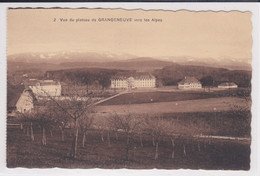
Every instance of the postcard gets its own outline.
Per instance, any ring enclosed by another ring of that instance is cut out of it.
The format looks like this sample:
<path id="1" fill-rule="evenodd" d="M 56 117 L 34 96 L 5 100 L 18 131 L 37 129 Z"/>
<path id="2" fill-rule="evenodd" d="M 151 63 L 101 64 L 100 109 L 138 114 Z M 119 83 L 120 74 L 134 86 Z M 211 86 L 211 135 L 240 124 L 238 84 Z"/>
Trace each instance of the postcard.
<path id="1" fill-rule="evenodd" d="M 7 33 L 6 42 L 6 113 L 6 166 L 9 170 L 33 168 L 41 168 L 49 170 L 53 168 L 68 169 L 101 169 L 100 173 L 110 170 L 126 169 L 138 174 L 143 171 L 163 170 L 169 174 L 174 173 L 180 174 L 189 171 L 196 173 L 203 171 L 207 173 L 242 174 L 250 175 L 256 172 L 256 136 L 256 117 L 254 92 L 256 83 L 252 78 L 255 74 L 252 62 L 256 64 L 254 50 L 258 43 L 254 43 L 255 17 L 254 10 L 198 10 L 182 9 L 173 10 L 158 8 L 150 4 L 151 9 L 139 8 L 132 9 L 112 7 L 91 8 L 87 6 L 79 8 L 55 7 L 10 7 L 6 10 L 7 20 L 6 29 Z"/>

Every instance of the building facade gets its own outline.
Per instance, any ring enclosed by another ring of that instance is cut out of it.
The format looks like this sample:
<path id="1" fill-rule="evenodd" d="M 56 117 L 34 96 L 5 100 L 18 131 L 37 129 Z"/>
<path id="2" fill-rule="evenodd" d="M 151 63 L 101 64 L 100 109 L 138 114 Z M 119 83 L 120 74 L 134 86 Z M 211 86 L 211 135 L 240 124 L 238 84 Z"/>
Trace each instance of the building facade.
<path id="1" fill-rule="evenodd" d="M 237 88 L 238 87 L 237 84 L 236 84 L 233 82 L 225 82 L 220 84 L 219 83 L 218 88 L 230 89 L 228 88 Z"/>
<path id="2" fill-rule="evenodd" d="M 138 72 L 137 73 L 133 73 L 126 75 L 117 75 L 111 78 L 111 88 L 122 89 L 142 88 L 152 88 L 156 87 L 156 78 L 152 75 L 148 73 Z"/>
<path id="3" fill-rule="evenodd" d="M 181 89 L 197 89 L 202 88 L 202 84 L 194 77 L 187 77 L 189 76 L 186 77 L 182 80 L 179 82 L 178 83 L 178 88 Z"/>
<path id="4" fill-rule="evenodd" d="M 29 112 L 33 109 L 34 105 L 35 98 L 31 90 L 29 89 L 25 89 L 22 93 L 16 104 L 16 110 L 21 113 Z"/>
<path id="5" fill-rule="evenodd" d="M 29 84 L 29 88 L 31 89 L 35 96 L 40 97 L 45 97 L 50 96 L 52 97 L 61 96 L 61 86 L 60 82 L 51 80 L 38 80 L 36 81 L 35 81 L 31 84 Z"/>

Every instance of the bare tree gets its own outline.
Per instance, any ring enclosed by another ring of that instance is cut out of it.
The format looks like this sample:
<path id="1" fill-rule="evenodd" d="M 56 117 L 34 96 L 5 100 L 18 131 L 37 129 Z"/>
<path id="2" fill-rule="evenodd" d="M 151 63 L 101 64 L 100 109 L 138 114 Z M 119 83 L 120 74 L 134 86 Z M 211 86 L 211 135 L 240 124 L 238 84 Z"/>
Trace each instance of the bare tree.
<path id="1" fill-rule="evenodd" d="M 71 152 L 70 156 L 73 158 L 76 158 L 77 149 L 79 132 L 79 128 L 80 124 L 79 123 L 79 119 L 84 116 L 86 116 L 86 113 L 88 113 L 88 109 L 89 109 L 92 103 L 91 98 L 89 97 L 84 97 L 82 100 L 80 97 L 76 96 L 70 96 L 68 100 L 59 101 L 55 101 L 56 104 L 58 108 L 59 108 L 71 118 L 73 123 L 72 125 L 74 129 L 74 137 L 72 145 Z"/>
<path id="2" fill-rule="evenodd" d="M 82 116 L 81 117 L 79 120 L 80 128 L 82 132 L 83 136 L 82 141 L 82 147 L 85 147 L 86 138 L 87 132 L 90 128 L 92 124 L 93 120 L 93 117 L 89 114 L 84 114 L 86 115 Z"/>
<path id="3" fill-rule="evenodd" d="M 22 113 L 19 113 L 18 118 L 19 116 L 20 122 L 24 124 L 26 129 L 26 135 L 29 136 L 30 136 L 30 137 L 33 142 L 35 138 L 34 136 L 34 132 L 33 125 L 36 120 L 36 113 L 30 112 L 26 112 Z"/>
<path id="4" fill-rule="evenodd" d="M 126 160 L 130 159 L 129 158 L 130 140 L 131 135 L 133 134 L 138 127 L 141 122 L 138 118 L 136 114 L 134 114 L 128 113 L 127 115 L 123 115 L 119 116 L 120 115 L 116 114 L 115 115 L 111 117 L 112 122 L 116 128 L 123 131 L 125 135 L 126 139 Z"/>
<path id="5" fill-rule="evenodd" d="M 50 112 L 51 106 L 50 102 L 47 102 L 38 107 L 33 110 L 35 111 L 33 111 L 36 117 L 37 122 L 40 127 L 41 127 L 42 133 L 42 145 L 47 145 L 46 129 L 47 131 L 49 128 L 50 132 L 52 128 L 55 124 L 55 115 L 52 110 Z M 52 132 L 51 135 L 52 137 Z"/>
<path id="6" fill-rule="evenodd" d="M 53 108 L 55 108 L 57 112 L 62 112 L 64 119 L 70 119 L 70 122 L 72 122 L 71 126 L 72 126 L 74 131 L 74 135 L 71 150 L 70 155 L 72 158 L 76 158 L 78 142 L 79 130 L 80 125 L 79 121 L 81 117 L 86 117 L 89 112 L 90 106 L 91 108 L 93 104 L 93 100 L 92 97 L 87 94 L 85 95 L 79 95 L 75 87 L 75 91 L 71 91 L 69 95 L 65 97 L 56 97 L 50 96 L 47 91 L 46 93 L 44 90 L 39 90 L 45 93 L 45 95 L 43 99 L 46 101 L 50 101 Z M 64 120 L 60 123 L 60 124 L 64 123 Z"/>
<path id="7" fill-rule="evenodd" d="M 109 130 L 108 129 L 109 122 L 106 121 L 108 120 L 102 117 L 97 117 L 99 118 L 95 118 L 93 123 L 94 128 L 98 129 L 98 130 L 100 134 L 101 141 L 104 142 L 105 140 L 104 135 L 105 131 Z"/>
<path id="8" fill-rule="evenodd" d="M 158 115 L 154 117 L 150 117 L 148 116 L 145 121 L 146 131 L 149 132 L 152 136 L 154 140 L 155 146 L 155 154 L 154 159 L 157 160 L 159 155 L 158 153 L 159 149 L 159 144 L 163 137 L 169 134 L 172 128 L 171 123 L 169 123 L 169 121 L 161 117 L 159 116 L 161 115 Z"/>
<path id="9" fill-rule="evenodd" d="M 145 125 L 144 125 L 146 117 L 147 119 L 147 114 L 143 114 L 139 116 L 138 119 L 140 123 L 138 124 L 135 130 L 135 132 L 138 136 L 139 137 L 140 147 L 141 147 L 145 146 L 143 144 L 143 137 L 146 133 L 148 131 L 146 131 L 147 129 Z"/>

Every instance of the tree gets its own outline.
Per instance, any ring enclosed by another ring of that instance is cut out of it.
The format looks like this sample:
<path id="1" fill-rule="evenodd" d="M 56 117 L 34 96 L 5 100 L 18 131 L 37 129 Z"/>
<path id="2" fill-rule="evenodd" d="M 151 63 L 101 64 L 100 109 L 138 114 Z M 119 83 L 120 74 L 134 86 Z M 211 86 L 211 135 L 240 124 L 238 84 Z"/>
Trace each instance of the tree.
<path id="1" fill-rule="evenodd" d="M 70 155 L 72 158 L 76 158 L 78 141 L 79 131 L 80 124 L 79 123 L 80 118 L 87 116 L 89 108 L 90 108 L 93 102 L 92 101 L 91 97 L 84 97 L 74 96 L 70 96 L 68 100 L 59 101 L 55 101 L 57 107 L 61 109 L 67 116 L 71 118 L 73 123 L 72 125 L 74 129 L 74 137 L 73 141 Z"/>
<path id="2" fill-rule="evenodd" d="M 86 116 L 86 113 L 84 117 L 83 115 L 79 120 L 80 127 L 83 134 L 82 143 L 82 147 L 85 147 L 86 137 L 87 132 L 90 128 L 92 124 L 93 120 L 93 117 L 91 115 L 87 114 Z"/>
<path id="3" fill-rule="evenodd" d="M 236 117 L 236 123 L 240 123 L 238 124 L 239 128 L 237 129 L 233 129 L 237 131 L 237 135 L 246 135 L 250 134 L 251 126 L 251 120 L 252 116 L 251 111 L 251 105 L 252 101 L 251 100 L 250 89 L 242 89 L 237 91 L 237 96 L 242 99 L 242 102 L 240 103 L 228 104 L 230 108 L 231 116 Z"/>
<path id="4" fill-rule="evenodd" d="M 173 127 L 172 127 L 170 122 L 169 124 L 169 121 L 163 118 L 158 115 L 154 117 L 146 117 L 145 122 L 146 130 L 148 133 L 152 135 L 154 144 L 155 146 L 155 154 L 154 159 L 157 160 L 159 155 L 158 153 L 159 149 L 159 144 L 163 137 L 169 135 Z"/>
<path id="5" fill-rule="evenodd" d="M 204 87 L 204 92 L 207 87 L 209 92 L 210 91 L 210 87 L 213 87 L 214 81 L 212 76 L 204 76 L 206 77 L 202 77 L 200 80 L 201 84 L 202 82 L 202 87 Z"/>
<path id="6" fill-rule="evenodd" d="M 72 122 L 71 126 L 73 127 L 74 131 L 74 135 L 71 150 L 70 155 L 72 158 L 76 158 L 78 142 L 79 131 L 80 125 L 80 119 L 85 117 L 88 115 L 89 111 L 93 104 L 93 100 L 92 97 L 87 94 L 84 96 L 78 94 L 76 89 L 75 91 L 71 92 L 68 96 L 63 98 L 63 99 L 51 96 L 46 92 L 44 93 L 48 96 L 45 97 L 45 101 L 49 101 L 52 102 L 51 105 L 57 112 L 63 112 L 60 114 L 64 115 L 64 119 L 70 119 L 70 122 Z M 60 123 L 64 122 L 62 120 Z"/>
<path id="7" fill-rule="evenodd" d="M 126 160 L 130 159 L 129 158 L 130 140 L 131 135 L 132 135 L 141 123 L 141 121 L 139 120 L 137 115 L 135 114 L 128 113 L 127 115 L 123 115 L 119 116 L 120 115 L 116 114 L 115 115 L 111 117 L 111 123 L 118 129 L 123 131 L 125 135 L 126 139 Z"/>
<path id="8" fill-rule="evenodd" d="M 50 103 L 52 102 L 45 102 L 44 104 L 35 108 L 33 112 L 34 112 L 35 118 L 37 120 L 37 124 L 41 127 L 42 133 L 42 145 L 47 145 L 46 129 L 47 131 L 48 129 L 51 133 L 51 137 L 52 135 L 52 127 L 56 124 L 55 121 L 55 115 L 53 111 L 51 111 L 52 105 Z"/>
<path id="9" fill-rule="evenodd" d="M 29 136 L 30 136 L 30 137 L 33 142 L 35 138 L 34 137 L 34 131 L 33 126 L 36 121 L 37 121 L 36 117 L 37 117 L 36 113 L 27 111 L 27 112 L 22 113 L 18 113 L 18 116 L 20 120 L 18 120 L 22 123 L 20 124 L 24 124 L 25 127 L 26 129 L 26 135 Z M 22 125 L 20 125 L 22 126 L 24 125 Z M 23 128 L 24 128 L 24 127 L 21 127 Z"/>
<path id="10" fill-rule="evenodd" d="M 104 142 L 104 133 L 107 128 L 107 124 L 106 119 L 105 119 L 101 117 L 97 118 L 95 118 L 93 123 L 94 128 L 98 129 L 98 130 L 100 133 L 101 141 Z"/>
<path id="11" fill-rule="evenodd" d="M 101 74 L 99 78 L 99 83 L 102 87 L 102 91 L 103 90 L 108 87 L 110 86 L 110 76 L 106 74 Z"/>
<path id="12" fill-rule="evenodd" d="M 54 123 L 60 130 L 61 137 L 61 141 L 63 142 L 65 141 L 65 137 L 64 132 L 65 134 L 65 128 L 69 127 L 69 125 L 73 123 L 73 121 L 69 115 L 60 108 L 55 107 L 58 106 L 52 101 L 49 103 L 53 104 L 49 106 L 49 111 L 53 112 L 54 120 L 53 118 Z"/>
<path id="13" fill-rule="evenodd" d="M 140 146 L 143 147 L 143 137 L 146 133 L 147 132 L 146 130 L 146 126 L 144 124 L 145 120 L 147 117 L 147 115 L 143 115 L 145 114 L 141 115 L 138 117 L 138 120 L 141 122 L 137 125 L 137 129 L 136 127 L 135 132 L 139 137 Z"/>

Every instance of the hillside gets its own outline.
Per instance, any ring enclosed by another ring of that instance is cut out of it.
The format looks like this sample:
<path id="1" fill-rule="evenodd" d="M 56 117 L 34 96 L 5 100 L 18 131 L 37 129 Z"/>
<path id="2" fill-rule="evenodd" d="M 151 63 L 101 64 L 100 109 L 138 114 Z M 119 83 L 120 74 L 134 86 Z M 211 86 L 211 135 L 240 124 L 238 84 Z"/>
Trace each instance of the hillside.
<path id="1" fill-rule="evenodd" d="M 60 66 L 74 68 L 88 68 L 93 67 L 104 68 L 115 69 L 115 68 L 119 69 L 130 70 L 147 71 L 151 71 L 155 69 L 159 69 L 172 64 L 171 62 L 158 60 L 152 58 L 140 57 L 141 58 L 136 58 L 132 59 L 124 60 L 109 62 L 62 62 L 60 65 Z"/>
<path id="2" fill-rule="evenodd" d="M 110 85 L 110 78 L 116 74 L 120 72 L 127 72 L 123 70 L 113 69 L 93 68 L 83 68 L 79 69 L 67 69 L 63 70 L 47 71 L 44 78 L 58 80 L 66 83 L 70 83 L 84 85 L 93 85 L 97 88 L 101 86 L 102 90 L 104 88 L 108 88 Z"/>
<path id="3" fill-rule="evenodd" d="M 230 70 L 222 68 L 218 68 L 202 66 L 181 65 L 177 64 L 172 64 L 171 66 L 167 66 L 162 69 L 158 69 L 153 72 L 153 76 L 154 74 L 160 82 L 164 85 L 177 85 L 178 82 L 186 76 L 193 76 L 200 80 L 202 78 L 206 76 L 210 76 L 213 78 L 214 82 L 214 86 L 216 86 L 221 82 L 227 81 L 231 81 L 237 83 L 239 87 L 249 87 L 251 84 L 251 73 L 250 71 L 238 70 Z"/>
<path id="4" fill-rule="evenodd" d="M 168 60 L 166 58 L 138 57 L 127 54 L 115 54 L 107 52 L 102 53 L 90 52 L 73 52 L 42 53 L 28 53 L 12 55 L 8 56 L 7 64 L 8 74 L 10 76 L 28 74 L 30 78 L 33 74 L 30 72 L 41 72 L 36 76 L 32 76 L 38 78 L 42 76 L 44 72 L 53 71 L 50 78 L 68 81 L 78 81 L 79 83 L 86 84 L 87 80 L 92 84 L 95 78 L 99 85 L 102 79 L 106 79 L 106 82 L 103 88 L 108 86 L 110 77 L 116 74 L 120 70 L 130 71 L 132 70 L 145 72 L 149 72 L 156 76 L 158 85 L 177 85 L 178 82 L 186 76 L 195 76 L 198 80 L 206 76 L 210 76 L 213 78 L 215 86 L 224 81 L 232 81 L 236 83 L 241 87 L 249 87 L 251 80 L 251 71 L 227 69 L 230 67 L 237 68 L 241 68 L 242 60 L 236 62 L 240 64 L 233 64 L 237 60 L 227 59 L 225 61 L 209 59 L 207 63 L 201 61 L 203 60 L 190 57 L 177 58 L 173 57 Z M 227 65 L 224 67 L 218 67 L 220 64 Z M 244 64 L 246 69 L 248 65 Z"/>

